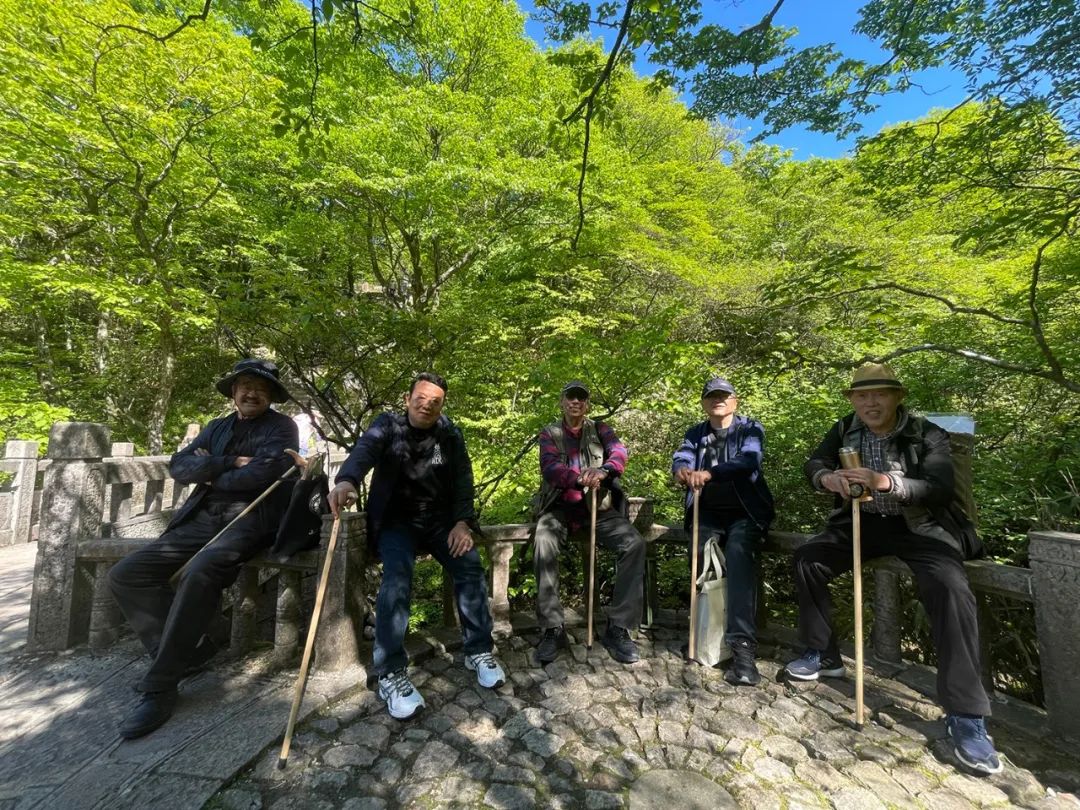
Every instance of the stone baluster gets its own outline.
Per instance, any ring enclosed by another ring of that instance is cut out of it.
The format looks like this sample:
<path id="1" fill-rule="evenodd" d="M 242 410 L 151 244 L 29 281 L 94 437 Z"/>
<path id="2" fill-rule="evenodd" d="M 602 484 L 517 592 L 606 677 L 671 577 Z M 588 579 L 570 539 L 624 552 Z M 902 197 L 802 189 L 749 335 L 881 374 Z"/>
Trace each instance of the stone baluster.
<path id="1" fill-rule="evenodd" d="M 108 521 L 114 523 L 130 519 L 132 512 L 133 486 L 132 482 L 111 484 L 108 488 Z M 111 457 L 128 459 L 134 457 L 134 444 L 128 442 L 112 443 L 111 452 Z"/>
<path id="2" fill-rule="evenodd" d="M 92 603 L 92 578 L 86 569 L 78 566 L 76 556 L 78 541 L 99 535 L 103 518 L 105 491 L 105 472 L 102 460 L 110 451 L 109 429 L 101 424 L 78 422 L 58 422 L 51 427 L 47 457 L 51 460 L 44 474 L 40 527 L 29 621 L 28 650 L 58 650 L 72 647 L 86 640 Z"/>
<path id="3" fill-rule="evenodd" d="M 1080 542 L 1080 535 L 1053 531 L 1029 532 L 1029 558 L 1034 580 L 1035 611 L 1038 645 L 1048 720 L 1052 728 L 1063 736 L 1080 740 L 1080 691 L 1077 687 L 1077 674 L 1080 670 Z"/>
<path id="4" fill-rule="evenodd" d="M 5 448 L 5 460 L 17 465 L 12 483 L 12 497 L 9 514 L 12 545 L 30 542 L 32 538 L 32 519 L 37 468 L 38 443 L 29 441 L 7 441 Z"/>
<path id="5" fill-rule="evenodd" d="M 491 585 L 490 604 L 494 625 L 494 633 L 500 637 L 509 637 L 512 633 L 509 597 L 508 593 L 511 561 L 514 553 L 514 544 L 507 542 L 495 542 L 489 548 L 489 553 L 491 569 Z"/>
<path id="6" fill-rule="evenodd" d="M 874 593 L 874 619 L 871 637 L 871 643 L 875 658 L 892 663 L 901 663 L 901 634 L 902 612 L 899 584 L 899 574 L 885 569 L 874 569 L 875 584 Z"/>
<path id="7" fill-rule="evenodd" d="M 326 670 L 341 670 L 359 662 L 359 644 L 363 634 L 363 624 L 367 601 L 364 571 L 367 556 L 365 518 L 364 513 L 341 513 L 341 524 L 333 561 L 331 567 L 315 645 L 316 667 Z M 319 577 L 322 570 L 334 518 L 328 515 L 323 520 L 319 567 Z"/>
<path id="8" fill-rule="evenodd" d="M 232 616 L 230 638 L 230 653 L 236 656 L 242 655 L 252 649 L 256 640 L 258 603 L 259 575 L 257 569 L 245 567 L 241 569 L 236 583 L 233 587 Z"/>
<path id="9" fill-rule="evenodd" d="M 93 564 L 93 577 L 90 618 L 88 632 L 88 643 L 91 649 L 100 650 L 108 647 L 116 642 L 124 625 L 125 619 L 108 586 L 107 575 L 113 564 L 112 562 L 99 561 Z"/>
<path id="10" fill-rule="evenodd" d="M 278 593 L 277 598 L 274 637 L 274 658 L 278 664 L 287 665 L 292 662 L 298 651 L 301 632 L 301 574 L 297 571 L 283 569 L 278 572 Z"/>

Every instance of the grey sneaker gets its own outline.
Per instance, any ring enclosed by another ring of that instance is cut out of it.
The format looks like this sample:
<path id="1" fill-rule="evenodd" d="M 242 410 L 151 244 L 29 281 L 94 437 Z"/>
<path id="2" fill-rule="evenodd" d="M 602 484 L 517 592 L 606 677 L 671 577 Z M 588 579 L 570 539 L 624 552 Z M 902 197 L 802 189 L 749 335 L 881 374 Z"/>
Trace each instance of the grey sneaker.
<path id="1" fill-rule="evenodd" d="M 807 649 L 800 658 L 788 663 L 784 668 L 790 677 L 800 680 L 817 680 L 819 676 L 834 677 L 843 677 L 845 673 L 844 665 L 838 653 L 831 651 L 824 652 L 813 649 Z"/>

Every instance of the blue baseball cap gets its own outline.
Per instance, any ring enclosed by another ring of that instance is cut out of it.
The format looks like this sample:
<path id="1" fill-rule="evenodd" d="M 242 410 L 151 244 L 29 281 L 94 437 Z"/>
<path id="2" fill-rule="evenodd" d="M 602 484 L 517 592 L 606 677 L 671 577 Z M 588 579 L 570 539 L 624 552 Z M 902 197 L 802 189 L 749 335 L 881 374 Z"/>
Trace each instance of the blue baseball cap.
<path id="1" fill-rule="evenodd" d="M 735 390 L 729 381 L 721 377 L 714 377 L 705 383 L 700 397 L 704 398 L 708 396 L 712 393 L 720 391 L 725 392 L 730 395 L 735 395 Z"/>

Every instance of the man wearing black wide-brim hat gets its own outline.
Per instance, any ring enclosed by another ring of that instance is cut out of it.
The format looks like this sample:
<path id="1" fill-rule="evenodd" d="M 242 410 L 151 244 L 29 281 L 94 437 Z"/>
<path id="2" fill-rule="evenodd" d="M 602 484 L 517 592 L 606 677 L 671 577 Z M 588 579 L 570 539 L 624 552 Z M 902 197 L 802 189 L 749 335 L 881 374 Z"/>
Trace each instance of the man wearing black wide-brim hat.
<path id="1" fill-rule="evenodd" d="M 1002 763 L 986 731 L 985 720 L 991 707 L 981 681 L 976 603 L 962 562 L 978 552 L 970 519 L 958 506 L 948 433 L 902 405 L 907 391 L 889 365 L 869 363 L 856 370 L 845 394 L 855 411 L 836 422 L 803 467 L 814 489 L 834 496 L 834 508 L 823 531 L 795 552 L 794 564 L 799 603 L 799 633 L 806 652 L 784 668 L 790 677 L 803 680 L 842 676 L 845 671 L 830 618 L 829 580 L 852 569 L 854 525 L 850 497 L 860 497 L 861 557 L 863 561 L 894 554 L 908 565 L 930 622 L 938 660 L 937 697 L 946 713 L 946 730 L 959 760 L 972 770 L 984 774 L 1001 772 Z M 858 451 L 859 467 L 841 468 L 841 449 Z"/>
<path id="2" fill-rule="evenodd" d="M 290 399 L 273 362 L 245 358 L 215 384 L 218 391 L 233 401 L 235 412 L 211 421 L 192 442 L 170 458 L 170 474 L 178 483 L 196 486 L 159 538 L 121 560 L 109 573 L 109 585 L 122 611 L 152 658 L 152 664 L 137 686 L 143 699 L 121 725 L 120 736 L 131 739 L 150 733 L 168 720 L 176 704 L 178 681 L 212 656 L 217 649 L 205 634 L 217 610 L 222 591 L 234 583 L 243 564 L 271 542 L 286 500 L 267 498 L 197 555 L 205 546 L 293 464 L 285 450 L 298 447 L 298 429 L 291 418 L 270 408 L 271 402 L 282 403 Z M 190 560 L 174 590 L 169 581 Z"/>

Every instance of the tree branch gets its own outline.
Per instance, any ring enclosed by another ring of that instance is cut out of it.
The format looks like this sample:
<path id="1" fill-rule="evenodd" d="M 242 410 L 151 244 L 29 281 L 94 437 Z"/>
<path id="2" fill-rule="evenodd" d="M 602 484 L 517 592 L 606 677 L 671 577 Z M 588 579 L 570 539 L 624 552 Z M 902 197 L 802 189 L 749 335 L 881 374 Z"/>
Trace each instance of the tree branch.
<path id="1" fill-rule="evenodd" d="M 150 37 L 159 43 L 163 44 L 178 34 L 192 23 L 198 21 L 205 21 L 208 17 L 213 0 L 205 0 L 201 12 L 186 16 L 178 27 L 163 35 L 159 35 L 149 30 L 126 24 L 113 24 L 102 27 L 103 33 L 107 34 L 115 30 L 129 30 Z"/>

